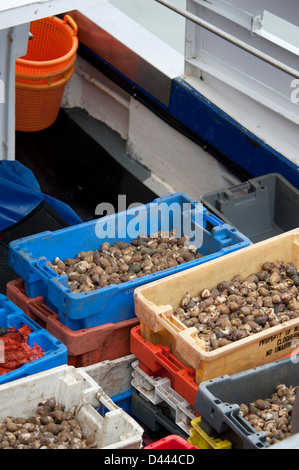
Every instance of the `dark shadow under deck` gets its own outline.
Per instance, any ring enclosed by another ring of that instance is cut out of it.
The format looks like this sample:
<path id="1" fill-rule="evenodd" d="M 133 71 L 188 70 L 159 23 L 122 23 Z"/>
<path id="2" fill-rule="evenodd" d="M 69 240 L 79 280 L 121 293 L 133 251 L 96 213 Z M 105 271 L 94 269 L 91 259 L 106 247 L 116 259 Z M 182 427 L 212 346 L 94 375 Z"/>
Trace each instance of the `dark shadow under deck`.
<path id="1" fill-rule="evenodd" d="M 118 195 L 126 195 L 127 206 L 136 202 L 146 204 L 158 196 L 119 163 L 102 147 L 78 126 L 62 109 L 57 119 L 51 127 L 42 131 L 32 133 L 16 132 L 16 159 L 32 171 L 40 185 L 41 191 L 69 205 L 84 222 L 96 218 L 95 211 L 97 205 L 104 202 L 112 203 L 117 213 L 118 203 Z"/>

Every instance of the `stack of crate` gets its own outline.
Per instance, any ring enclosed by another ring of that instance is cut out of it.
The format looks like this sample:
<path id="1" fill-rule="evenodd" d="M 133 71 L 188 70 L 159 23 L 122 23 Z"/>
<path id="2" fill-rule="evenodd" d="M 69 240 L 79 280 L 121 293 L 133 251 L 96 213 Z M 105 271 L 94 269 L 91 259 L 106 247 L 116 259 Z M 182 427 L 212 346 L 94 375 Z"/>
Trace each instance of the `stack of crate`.
<path id="1" fill-rule="evenodd" d="M 189 442 L 193 443 L 196 432 L 208 431 L 211 438 L 220 438 L 220 446 L 230 441 L 232 448 L 263 448 L 268 446 L 265 433 L 257 433 L 242 417 L 236 415 L 242 402 L 247 403 L 258 398 L 266 398 L 263 381 L 255 380 L 255 373 L 260 367 L 264 367 L 264 377 L 275 363 L 276 382 L 280 371 L 282 381 L 299 383 L 299 375 L 292 366 L 292 357 L 284 358 L 294 351 L 295 343 L 291 340 L 298 338 L 299 318 L 293 319 L 212 351 L 205 351 L 197 336 L 197 330 L 193 327 L 187 327 L 173 315 L 187 291 L 192 296 L 198 296 L 203 289 L 211 289 L 224 280 L 230 281 L 237 274 L 245 277 L 255 272 L 259 272 L 264 262 L 281 260 L 299 265 L 299 229 L 295 229 L 280 235 L 276 236 L 196 267 L 154 282 L 136 289 L 134 293 L 135 312 L 141 323 L 131 330 L 131 352 L 138 358 L 138 372 L 142 379 L 133 380 L 137 390 L 151 402 L 158 397 L 167 403 L 167 397 L 162 395 L 158 385 L 162 383 L 169 393 L 170 386 L 175 393 L 175 402 L 170 396 L 170 401 L 182 411 L 182 403 L 190 433 Z M 245 371 L 247 371 L 250 379 L 242 386 Z M 267 380 L 267 392 L 274 386 L 272 380 Z M 285 376 L 285 368 L 292 369 L 292 375 Z M 235 401 L 235 389 L 239 390 L 238 401 Z M 212 394 L 209 388 L 216 381 Z M 193 420 L 190 411 L 196 416 Z M 242 390 L 244 397 L 239 396 Z"/>
<path id="2" fill-rule="evenodd" d="M 133 353 L 130 346 L 130 334 L 140 327 L 140 318 L 136 315 L 134 303 L 134 291 L 154 281 L 165 279 L 241 250 L 250 245 L 250 240 L 241 233 L 207 211 L 202 205 L 185 194 L 178 193 L 156 199 L 152 203 L 95 220 L 52 232 L 45 232 L 11 242 L 9 249 L 9 265 L 21 277 L 7 284 L 7 297 L 27 315 L 65 345 L 67 349 L 67 365 L 79 368 L 104 365 L 127 357 Z M 111 247 L 118 241 L 130 242 L 134 238 L 125 230 L 135 217 L 138 208 L 138 223 L 146 224 L 148 235 L 165 229 L 165 222 L 169 231 L 176 230 L 177 225 L 188 229 L 183 233 L 191 238 L 196 227 L 201 235 L 197 248 L 201 256 L 195 260 L 124 283 L 82 293 L 74 293 L 69 289 L 66 275 L 59 275 L 48 266 L 47 261 L 53 263 L 56 256 L 62 260 L 75 257 L 79 252 L 93 251 L 100 248 L 103 242 L 108 241 Z M 176 413 L 183 417 L 181 427 L 170 419 L 169 433 L 180 435 L 187 439 L 190 422 L 196 418 L 191 406 L 180 403 L 176 409 L 169 408 L 170 416 Z M 134 417 L 134 409 L 136 390 L 132 383 L 127 390 L 110 390 L 108 395 Z M 106 239 L 98 236 L 108 228 L 114 228 L 114 237 L 107 235 Z M 136 360 L 131 372 L 135 374 L 135 383 L 141 378 Z M 152 209 L 157 216 L 152 220 Z M 178 396 L 174 390 L 171 397 Z M 194 397 L 195 388 L 193 384 L 192 393 Z M 179 214 L 175 212 L 179 207 Z"/>
<path id="3" fill-rule="evenodd" d="M 185 293 L 197 296 L 204 289 L 211 289 L 224 280 L 231 280 L 237 273 L 244 277 L 259 270 L 264 262 L 281 260 L 299 265 L 299 229 L 295 229 L 252 245 L 247 237 L 185 194 L 178 193 L 157 199 L 138 209 L 138 223 L 146 224 L 148 236 L 152 234 L 151 209 L 161 203 L 166 212 L 158 214 L 154 222 L 155 232 L 165 229 L 165 221 L 169 231 L 182 226 L 186 220 L 191 222 L 189 236 L 196 225 L 202 236 L 197 247 L 201 255 L 198 259 L 121 284 L 83 293 L 74 293 L 69 289 L 66 275 L 59 276 L 46 264 L 58 257 L 62 259 L 75 257 L 79 252 L 99 249 L 105 240 L 111 245 L 119 241 L 132 241 L 126 229 L 136 216 L 136 208 L 53 232 L 45 232 L 12 242 L 9 248 L 9 265 L 21 278 L 7 284 L 7 297 L 34 323 L 58 341 L 55 345 L 64 346 L 62 357 L 66 367 L 85 369 L 93 381 L 100 386 L 104 396 L 99 409 L 105 418 L 108 404 L 124 411 L 122 418 L 131 419 L 138 435 L 133 446 L 141 447 L 141 433 L 147 431 L 156 441 L 159 435 L 177 436 L 171 446 L 178 449 L 182 445 L 203 449 L 258 448 L 268 447 L 265 433 L 256 433 L 239 414 L 239 403 L 267 397 L 275 383 L 265 378 L 271 373 L 275 380 L 297 385 L 299 378 L 292 357 L 282 358 L 293 353 L 294 344 L 288 338 L 296 338 L 299 330 L 299 319 L 292 320 L 210 352 L 204 350 L 194 327 L 187 327 L 173 315 Z M 105 232 L 105 228 L 116 228 L 114 237 L 101 238 L 97 234 Z M 179 220 L 174 217 L 173 206 L 181 208 Z M 24 373 L 30 374 L 45 370 L 41 367 Z M 58 362 L 50 364 L 45 362 L 45 368 L 54 367 Z M 162 438 L 161 448 L 166 445 Z"/>
<path id="4" fill-rule="evenodd" d="M 135 314 L 133 293 L 136 288 L 157 279 L 161 279 L 176 272 L 180 272 L 224 255 L 249 245 L 249 240 L 239 232 L 212 215 L 201 205 L 185 194 L 177 193 L 156 200 L 146 205 L 53 232 L 45 232 L 12 242 L 9 247 L 9 264 L 21 278 L 7 284 L 7 296 L 36 321 L 42 324 L 68 347 L 68 364 L 78 367 L 107 360 L 111 360 L 130 354 L 130 330 L 140 322 Z M 111 247 L 118 241 L 131 242 L 132 238 L 126 228 L 136 220 L 136 212 L 138 216 L 138 223 L 147 227 L 148 235 L 152 234 L 151 229 L 154 225 L 156 232 L 162 229 L 166 222 L 170 231 L 177 226 L 184 227 L 189 223 L 187 235 L 191 236 L 192 224 L 199 228 L 201 235 L 200 258 L 183 264 L 117 285 L 112 285 L 89 292 L 74 293 L 69 289 L 66 275 L 59 276 L 47 265 L 47 261 L 52 263 L 56 257 L 63 259 L 75 257 L 79 252 L 99 250 L 103 242 L 108 241 Z M 107 233 L 106 239 L 99 238 L 99 233 Z M 115 237 L 111 239 L 109 228 Z M 153 215 L 157 216 L 153 222 Z"/>
<path id="5" fill-rule="evenodd" d="M 184 365 L 171 354 L 169 347 L 158 344 L 153 344 L 141 337 L 140 324 L 131 330 L 131 351 L 138 359 L 132 362 L 132 383 L 133 389 L 131 399 L 131 411 L 147 429 L 147 433 L 152 436 L 158 435 L 162 431 L 182 437 L 197 448 L 204 449 L 230 449 L 233 445 L 225 436 L 220 437 L 214 431 L 214 435 L 206 433 L 201 424 L 201 417 L 195 407 L 195 402 L 198 392 L 198 385 L 195 379 L 195 370 Z"/>

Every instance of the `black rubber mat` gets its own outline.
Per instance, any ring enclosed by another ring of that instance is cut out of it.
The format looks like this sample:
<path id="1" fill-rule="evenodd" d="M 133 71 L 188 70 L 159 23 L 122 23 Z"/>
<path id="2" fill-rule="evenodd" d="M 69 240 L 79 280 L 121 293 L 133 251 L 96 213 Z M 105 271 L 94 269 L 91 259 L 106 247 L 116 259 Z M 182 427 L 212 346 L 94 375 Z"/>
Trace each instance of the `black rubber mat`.
<path id="1" fill-rule="evenodd" d="M 12 241 L 21 238 L 39 233 L 48 230 L 53 231 L 70 226 L 47 202 L 43 201 L 25 217 L 15 224 L 2 231 L 0 234 L 1 239 L 1 243 L 7 246 Z"/>
<path id="2" fill-rule="evenodd" d="M 50 205 L 43 201 L 32 211 L 25 217 L 15 224 L 2 231 L 0 235 L 0 293 L 6 295 L 6 283 L 19 277 L 12 268 L 11 269 L 8 263 L 8 247 L 10 242 L 17 239 L 33 235 L 45 231 L 53 231 L 70 226 Z"/>
<path id="3" fill-rule="evenodd" d="M 95 210 L 98 204 L 105 202 L 112 204 L 116 213 L 118 206 L 118 195 L 125 195 L 127 208 L 130 204 L 138 202 L 146 205 L 158 196 L 121 165 L 75 123 L 62 109 L 57 119 L 51 127 L 42 131 L 32 133 L 16 132 L 16 159 L 32 171 L 40 185 L 42 192 L 51 196 L 69 205 L 83 221 L 96 219 Z"/>

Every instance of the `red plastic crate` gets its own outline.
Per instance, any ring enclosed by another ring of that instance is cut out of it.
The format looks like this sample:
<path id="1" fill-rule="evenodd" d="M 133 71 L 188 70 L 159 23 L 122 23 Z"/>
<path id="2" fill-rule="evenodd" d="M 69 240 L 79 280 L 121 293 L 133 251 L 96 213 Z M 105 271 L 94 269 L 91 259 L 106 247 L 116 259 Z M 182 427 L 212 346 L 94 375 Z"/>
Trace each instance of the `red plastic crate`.
<path id="1" fill-rule="evenodd" d="M 194 406 L 195 399 L 198 388 L 195 378 L 195 370 L 184 365 L 171 354 L 169 347 L 160 345 L 161 344 L 154 345 L 150 342 L 142 338 L 140 331 L 140 324 L 132 328 L 130 336 L 130 352 L 135 355 L 139 361 L 139 366 L 147 375 L 155 377 L 168 377 L 171 381 L 171 385 L 174 390 L 191 405 Z"/>
<path id="2" fill-rule="evenodd" d="M 74 331 L 60 322 L 58 314 L 55 313 L 45 305 L 43 297 L 28 298 L 25 294 L 23 279 L 18 279 L 7 283 L 6 296 L 32 319 L 67 346 L 68 352 L 67 364 L 76 367 L 83 367 L 107 360 L 113 360 L 130 354 L 130 333 L 131 329 L 139 324 L 138 317 L 117 323 L 109 323 L 88 329 L 83 329 Z"/>
<path id="3" fill-rule="evenodd" d="M 144 449 L 196 449 L 198 448 L 194 446 L 180 436 L 173 435 L 169 435 L 143 448 Z"/>

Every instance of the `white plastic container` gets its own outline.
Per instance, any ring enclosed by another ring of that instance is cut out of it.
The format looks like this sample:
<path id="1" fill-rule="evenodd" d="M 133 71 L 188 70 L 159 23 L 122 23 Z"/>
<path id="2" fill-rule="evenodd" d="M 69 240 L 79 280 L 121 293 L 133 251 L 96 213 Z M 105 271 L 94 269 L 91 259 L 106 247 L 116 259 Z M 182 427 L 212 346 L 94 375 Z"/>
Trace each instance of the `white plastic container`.
<path id="1" fill-rule="evenodd" d="M 175 424 L 189 434 L 192 427 L 191 421 L 196 418 L 196 413 L 194 408 L 176 392 L 172 388 L 170 379 L 166 377 L 164 378 L 158 377 L 154 378 L 145 373 L 139 366 L 139 361 L 137 360 L 132 363 L 132 385 L 138 392 L 148 400 L 155 405 L 162 403 L 164 403 L 174 411 L 175 419 Z"/>
<path id="2" fill-rule="evenodd" d="M 137 358 L 132 354 L 110 361 L 104 361 L 81 368 L 83 370 L 98 384 L 99 384 L 104 391 L 109 397 L 113 397 L 122 393 L 126 392 L 131 389 L 132 371 L 132 364 Z"/>
<path id="3" fill-rule="evenodd" d="M 97 449 L 137 449 L 142 448 L 142 438 L 143 430 L 134 419 L 116 405 L 106 394 L 103 390 L 84 370 L 70 366 L 64 365 L 20 379 L 0 386 L 0 423 L 4 420 L 6 416 L 25 417 L 33 415 L 39 402 L 54 397 L 56 401 L 65 405 L 66 410 L 73 406 L 78 406 L 77 419 L 85 435 L 94 434 Z M 103 417 L 96 409 L 103 405 L 108 410 Z"/>

